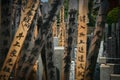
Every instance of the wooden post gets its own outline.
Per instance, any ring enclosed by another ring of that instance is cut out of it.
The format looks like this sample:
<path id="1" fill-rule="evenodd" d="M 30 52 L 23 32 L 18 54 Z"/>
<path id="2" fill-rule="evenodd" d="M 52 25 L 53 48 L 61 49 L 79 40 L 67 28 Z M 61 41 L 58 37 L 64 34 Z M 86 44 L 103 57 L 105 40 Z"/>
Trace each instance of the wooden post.
<path id="1" fill-rule="evenodd" d="M 39 7 L 37 11 L 38 12 L 36 12 L 34 17 L 32 21 L 32 25 L 31 23 L 30 28 L 28 32 L 25 40 L 23 46 L 19 55 L 19 57 L 16 63 L 17 67 L 17 69 L 15 70 L 17 74 L 15 77 L 15 80 L 17 80 L 17 77 L 21 75 L 17 73 L 21 72 L 20 71 L 21 66 L 25 65 L 23 63 L 27 61 L 27 59 L 25 59 L 26 57 L 31 59 L 33 58 L 29 57 L 31 53 L 31 51 L 33 48 L 35 44 L 35 40 L 37 39 L 38 35 L 38 29 L 37 31 L 38 28 L 37 23 L 39 15 L 40 17 L 41 15 L 39 11 Z M 32 72 L 31 75 L 33 75 Z M 32 76 L 31 78 L 33 79 Z M 34 71 L 33 69 L 32 71 Z"/>
<path id="2" fill-rule="evenodd" d="M 32 72 L 31 70 L 30 77 L 29 76 L 28 80 L 37 80 L 37 66 L 38 68 L 37 64 L 38 62 L 37 60 L 33 67 Z"/>
<path id="3" fill-rule="evenodd" d="M 27 5 L 23 7 L 24 9 L 24 11 L 22 11 L 20 24 L 15 36 L 12 43 L 7 56 L 3 65 L 2 69 L 0 73 L 0 79 L 3 80 L 8 80 L 9 77 L 11 72 L 12 72 L 14 65 L 21 49 L 24 41 L 26 37 L 27 33 L 27 32 L 29 29 L 33 18 L 38 7 L 39 3 L 39 2 L 38 0 L 34 2 L 30 0 L 31 1 L 28 1 Z M 34 8 L 33 6 L 34 4 Z"/>
<path id="4" fill-rule="evenodd" d="M 13 3 L 12 7 L 13 5 L 12 13 L 12 30 L 11 28 L 12 36 L 12 41 L 18 28 L 20 23 L 21 13 L 22 5 L 22 1 L 18 0 L 14 0 Z M 18 73 L 16 73 L 17 66 L 16 62 L 15 65 L 13 69 L 14 74 L 13 72 L 14 76 Z M 17 61 L 19 57 L 18 57 L 16 61 L 17 63 Z"/>
<path id="5" fill-rule="evenodd" d="M 74 40 L 76 28 L 77 27 L 76 23 L 77 13 L 77 8 L 76 10 L 77 6 L 77 0 L 70 0 L 69 3 L 69 7 L 70 5 L 69 10 L 69 19 L 68 24 L 69 22 L 68 27 L 68 33 L 66 39 L 65 46 L 64 51 L 65 49 L 64 53 L 62 65 L 62 75 L 61 73 L 62 77 L 61 80 L 69 80 L 70 78 L 70 73 L 71 59 L 71 55 L 74 54 Z"/>
<path id="6" fill-rule="evenodd" d="M 40 53 L 41 53 L 41 51 L 46 43 L 47 37 L 48 39 L 50 35 L 48 34 L 52 31 L 50 31 L 52 27 L 52 24 L 55 19 L 55 18 L 58 13 L 63 2 L 63 0 L 55 0 L 49 13 L 45 18 L 44 22 L 41 22 L 42 17 L 41 16 L 39 22 L 38 20 L 38 25 L 41 30 L 40 29 L 41 32 L 37 35 L 39 35 L 35 41 L 35 44 L 31 52 L 29 57 L 24 57 L 25 60 L 27 60 L 23 62 L 23 66 L 21 66 L 16 80 L 20 80 L 25 79 L 27 80 L 29 77 L 29 75 L 33 68 L 33 66 L 38 58 Z M 49 47 L 51 44 L 50 42 Z M 54 74 L 53 72 L 51 75 Z M 56 76 L 51 76 L 54 77 Z M 51 77 L 50 79 L 52 79 Z"/>
<path id="7" fill-rule="evenodd" d="M 78 34 L 77 49 L 77 54 L 76 58 L 77 56 L 76 63 L 76 80 L 83 80 L 84 78 L 85 67 L 86 61 L 86 52 L 87 48 L 86 50 L 87 44 L 86 46 L 87 42 L 87 10 L 88 0 L 79 0 L 79 6 L 78 13 L 79 11 L 78 20 Z"/>
<path id="8" fill-rule="evenodd" d="M 66 41 L 67 42 L 67 46 L 66 44 L 65 49 L 64 56 L 62 68 L 63 69 L 62 74 L 62 80 L 69 80 L 70 71 L 71 59 L 71 54 L 75 53 L 74 52 L 74 41 L 75 27 L 75 17 L 73 16 L 75 16 L 77 11 L 73 9 L 71 9 L 69 13 L 71 17 L 69 19 L 70 23 L 69 21 L 68 35 L 68 37 Z"/>
<path id="9" fill-rule="evenodd" d="M 108 8 L 108 0 L 101 0 L 100 8 L 99 9 L 98 16 L 96 22 L 96 27 L 94 31 L 94 35 L 92 40 L 91 43 L 87 57 L 85 72 L 84 76 L 84 80 L 93 80 L 95 68 L 96 64 L 99 51 L 100 45 L 102 39 L 103 33 L 105 26 L 106 17 Z"/>
<path id="10" fill-rule="evenodd" d="M 18 58 L 16 62 L 16 68 L 15 73 L 16 71 L 15 80 L 18 75 L 20 67 L 23 66 L 23 62 L 25 61 L 24 57 L 29 57 L 30 55 L 30 53 L 33 47 L 34 47 L 35 41 L 38 35 L 38 25 L 37 27 L 38 13 L 40 11 L 37 11 L 34 17 L 31 25 L 25 40 L 22 48 Z M 29 77 L 29 80 L 36 80 L 37 76 L 37 62 L 36 62 L 33 67 L 32 72 L 30 74 L 31 77 Z"/>
<path id="11" fill-rule="evenodd" d="M 53 24 L 52 26 L 53 36 L 53 37 L 57 37 L 57 19 L 56 19 Z"/>
<path id="12" fill-rule="evenodd" d="M 66 30 L 65 32 L 66 29 L 65 29 L 64 16 L 64 6 L 62 6 L 60 12 L 60 24 L 59 28 L 60 26 L 58 38 L 59 38 L 59 44 L 58 42 L 59 46 L 64 46 L 65 42 L 65 34 Z"/>
<path id="13" fill-rule="evenodd" d="M 45 41 L 47 42 L 45 44 L 46 48 L 45 46 L 46 54 L 46 63 L 47 75 L 47 79 L 50 80 L 57 80 L 56 69 L 54 61 L 54 48 L 53 41 L 52 30 L 52 26 L 50 30 L 49 28 L 49 32 L 47 37 Z"/>
<path id="14" fill-rule="evenodd" d="M 1 21 L 0 26 L 0 71 L 2 67 L 5 59 L 7 55 L 11 42 L 11 38 L 12 34 L 11 35 L 12 31 L 11 33 L 12 25 L 11 23 L 13 22 L 11 22 L 12 18 L 11 19 L 12 14 L 11 16 L 12 12 L 12 0 L 8 1 L 9 0 L 2 0 L 1 2 L 0 0 L 1 4 L 0 7 L 1 5 L 1 11 L 0 12 L 1 14 L 0 19 L 1 19 L 0 23 Z"/>

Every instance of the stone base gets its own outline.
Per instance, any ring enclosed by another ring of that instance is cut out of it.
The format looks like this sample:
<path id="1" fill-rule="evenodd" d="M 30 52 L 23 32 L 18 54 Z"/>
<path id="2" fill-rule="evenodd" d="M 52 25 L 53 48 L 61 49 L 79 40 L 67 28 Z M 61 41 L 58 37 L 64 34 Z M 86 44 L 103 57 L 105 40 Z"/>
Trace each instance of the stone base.
<path id="1" fill-rule="evenodd" d="M 99 59 L 99 63 L 102 64 L 106 64 L 106 57 L 100 57 Z"/>
<path id="2" fill-rule="evenodd" d="M 100 80 L 110 80 L 110 66 L 103 64 L 101 64 L 100 69 Z"/>
<path id="3" fill-rule="evenodd" d="M 58 37 L 54 37 L 54 42 L 53 40 L 54 44 L 54 47 L 57 47 L 58 45 Z"/>
<path id="4" fill-rule="evenodd" d="M 57 71 L 57 80 L 61 80 L 61 74 L 62 66 L 62 62 L 64 54 L 64 47 L 55 47 L 54 50 L 55 51 L 54 58 L 55 64 Z"/>
<path id="5" fill-rule="evenodd" d="M 120 74 L 112 74 L 110 75 L 111 79 L 109 80 L 120 80 Z"/>

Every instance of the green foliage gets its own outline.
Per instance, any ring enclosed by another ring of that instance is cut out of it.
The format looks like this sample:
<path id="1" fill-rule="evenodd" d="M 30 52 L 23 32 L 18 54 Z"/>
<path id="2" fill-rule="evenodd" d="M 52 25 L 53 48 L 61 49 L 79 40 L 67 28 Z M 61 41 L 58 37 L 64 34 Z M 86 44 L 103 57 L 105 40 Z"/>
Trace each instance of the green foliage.
<path id="1" fill-rule="evenodd" d="M 95 25 L 96 16 L 92 15 L 93 14 L 88 13 L 89 23 L 87 23 L 88 26 L 92 27 L 96 26 Z"/>
<path id="2" fill-rule="evenodd" d="M 66 20 L 68 17 L 68 10 L 69 0 L 64 0 L 64 6 L 65 16 L 64 14 Z"/>
<path id="3" fill-rule="evenodd" d="M 108 24 L 115 23 L 118 21 L 118 7 L 114 8 L 110 11 L 109 12 L 107 16 L 107 22 Z"/>
<path id="4" fill-rule="evenodd" d="M 89 23 L 86 24 L 89 26 L 94 27 L 95 25 L 96 15 L 94 15 L 94 12 L 97 12 L 99 10 L 93 10 L 93 6 L 94 6 L 93 0 L 89 0 L 88 5 L 88 12 L 89 10 L 88 15 Z"/>

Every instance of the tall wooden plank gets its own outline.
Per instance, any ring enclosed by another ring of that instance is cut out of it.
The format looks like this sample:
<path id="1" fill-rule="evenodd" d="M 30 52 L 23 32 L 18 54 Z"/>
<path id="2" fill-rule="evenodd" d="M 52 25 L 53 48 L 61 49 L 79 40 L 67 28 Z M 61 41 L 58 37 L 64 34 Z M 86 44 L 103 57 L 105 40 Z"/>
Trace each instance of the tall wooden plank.
<path id="1" fill-rule="evenodd" d="M 83 80 L 84 76 L 85 67 L 86 61 L 86 52 L 87 48 L 86 50 L 87 44 L 86 46 L 87 42 L 86 44 L 87 40 L 87 23 L 86 25 L 87 21 L 87 10 L 88 0 L 79 0 L 79 5 L 78 14 L 79 12 L 78 17 L 78 35 L 77 48 L 77 52 L 76 57 L 77 55 L 76 62 L 76 80 Z"/>
<path id="2" fill-rule="evenodd" d="M 59 28 L 60 26 L 59 32 L 59 36 L 58 34 L 59 41 L 58 45 L 60 46 L 64 46 L 65 44 L 65 34 L 66 30 L 65 32 L 66 28 L 65 30 L 64 16 L 64 6 L 62 6 L 60 12 L 60 23 Z"/>
<path id="3" fill-rule="evenodd" d="M 45 40 L 45 52 L 44 55 L 45 53 L 46 64 L 45 62 L 46 66 L 44 66 L 46 70 L 46 79 L 49 80 L 56 80 L 57 79 L 56 70 L 54 59 L 54 46 L 53 41 L 54 33 L 56 33 L 56 16 L 53 21 L 53 22 L 50 23 L 52 24 L 47 24 L 52 26 L 50 28 L 49 26 L 48 35 Z M 44 30 L 44 26 L 42 26 L 43 28 L 42 33 Z M 47 12 L 47 16 L 48 14 L 50 12 Z M 54 4 L 54 2 L 50 3 L 53 4 Z M 53 7 L 52 4 L 51 7 Z"/>
<path id="4" fill-rule="evenodd" d="M 3 80 L 8 80 L 8 79 L 13 68 L 17 58 L 22 47 L 22 46 L 27 34 L 27 32 L 29 29 L 33 18 L 37 9 L 39 4 L 39 0 L 35 1 L 33 1 L 29 0 L 27 4 L 28 5 L 23 5 L 24 10 L 22 11 L 20 23 L 19 27 L 16 33 L 10 48 L 7 56 L 3 65 L 2 69 L 0 73 L 0 79 Z"/>
<path id="5" fill-rule="evenodd" d="M 53 24 L 52 26 L 53 36 L 53 37 L 57 37 L 57 19 L 56 19 Z"/>
<path id="6" fill-rule="evenodd" d="M 21 50 L 18 58 L 16 62 L 16 71 L 15 69 L 16 74 L 15 79 L 16 77 L 17 76 L 21 66 L 23 66 L 24 61 L 26 61 L 25 57 L 28 57 L 29 58 L 32 48 L 34 47 L 36 38 L 38 34 L 38 32 L 37 27 L 38 29 L 37 23 L 38 17 L 42 15 L 37 14 L 39 13 L 39 7 L 37 11 L 38 12 L 36 12 L 34 17 L 30 26 L 30 29 L 28 31 L 26 38 L 25 38 L 23 46 Z M 32 73 L 31 74 L 32 76 Z"/>
<path id="7" fill-rule="evenodd" d="M 87 57 L 85 72 L 84 76 L 84 80 L 93 80 L 94 76 L 93 78 L 94 74 L 95 68 L 97 61 L 98 54 L 99 52 L 100 44 L 102 39 L 103 33 L 105 26 L 106 17 L 108 8 L 108 0 L 101 0 L 100 8 L 99 9 L 98 16 L 96 22 L 96 29 L 95 27 L 93 38 L 90 45 L 89 51 Z"/>
<path id="8" fill-rule="evenodd" d="M 16 80 L 28 79 L 29 77 L 29 75 L 33 67 L 33 66 L 38 58 L 40 53 L 41 53 L 41 51 L 46 43 L 46 39 L 50 37 L 51 35 L 48 34 L 51 32 L 52 24 L 55 19 L 55 18 L 58 13 L 63 2 L 63 0 L 54 0 L 54 4 L 53 2 L 52 6 L 51 10 L 50 10 L 48 15 L 46 15 L 45 19 L 42 23 L 41 17 L 42 18 L 41 16 L 39 22 L 38 20 L 38 25 L 40 29 L 41 32 L 37 35 L 39 35 L 35 41 L 35 44 L 31 52 L 29 57 L 25 57 L 25 60 L 27 61 L 24 62 L 22 67 L 21 67 L 19 72 L 18 73 L 17 79 Z M 49 75 L 50 76 L 55 77 L 55 76 L 54 72 Z M 51 80 L 54 78 L 50 78 Z M 51 45 L 50 43 L 48 46 Z"/>
<path id="9" fill-rule="evenodd" d="M 67 35 L 65 45 L 64 51 L 65 49 L 64 53 L 62 65 L 62 73 L 61 76 L 62 74 L 61 78 L 62 76 L 61 80 L 69 80 L 70 78 L 70 72 L 71 60 L 71 56 L 74 52 L 74 41 L 75 33 L 77 25 L 76 25 L 77 11 L 77 0 L 70 0 L 69 3 L 69 16 L 68 21 L 69 19 L 68 23 L 68 27 L 66 37 Z"/>
<path id="10" fill-rule="evenodd" d="M 56 69 L 54 59 L 54 46 L 53 41 L 52 30 L 52 26 L 49 30 L 49 33 L 45 41 L 47 42 L 45 44 L 46 48 L 45 46 L 46 54 L 46 63 L 47 75 L 47 79 L 50 80 L 57 80 Z"/>
<path id="11" fill-rule="evenodd" d="M 0 1 L 1 3 L 0 7 L 1 5 L 1 12 L 0 10 L 1 16 L 0 18 L 1 20 L 0 28 L 1 26 L 0 31 L 0 71 L 2 67 L 5 59 L 7 55 L 11 42 L 11 38 L 12 34 L 11 31 L 12 27 L 11 23 L 13 22 L 11 22 L 12 18 L 11 19 L 12 13 L 12 4 L 13 0 L 8 0 L 10 1 L 6 0 L 2 0 Z"/>

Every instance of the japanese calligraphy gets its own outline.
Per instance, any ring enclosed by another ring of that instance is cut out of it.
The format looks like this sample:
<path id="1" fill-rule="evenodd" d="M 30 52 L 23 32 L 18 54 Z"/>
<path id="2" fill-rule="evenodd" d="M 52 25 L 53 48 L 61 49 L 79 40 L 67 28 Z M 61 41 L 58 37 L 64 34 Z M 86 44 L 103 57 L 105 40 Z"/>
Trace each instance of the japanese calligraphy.
<path id="1" fill-rule="evenodd" d="M 12 45 L 15 46 L 20 47 L 20 44 L 17 40 L 15 44 Z"/>
<path id="2" fill-rule="evenodd" d="M 87 22 L 86 23 L 87 19 L 86 21 L 87 16 L 85 15 L 87 15 L 86 11 L 83 10 L 87 10 L 83 8 L 87 8 L 83 6 L 88 5 L 86 4 L 81 4 L 81 2 L 87 1 L 85 0 L 79 0 L 79 6 L 83 7 L 82 8 L 82 9 L 79 9 L 78 22 L 79 26 L 78 24 L 78 38 L 77 47 L 78 45 L 77 50 L 77 56 L 76 54 L 77 57 L 76 64 L 77 62 L 76 67 L 76 72 L 77 70 L 76 75 L 76 79 L 79 80 L 85 80 L 83 79 L 85 67 L 86 61 L 86 49 L 87 35 L 87 24 L 86 26 Z"/>
<path id="3" fill-rule="evenodd" d="M 24 11 L 21 12 L 21 20 L 17 31 L 16 32 L 15 36 L 8 52 L 8 54 L 6 58 L 2 68 L 0 72 L 0 80 L 8 80 L 9 77 L 11 73 L 17 58 L 17 56 L 18 56 L 21 49 L 24 41 L 26 37 L 27 33 L 27 32 L 29 29 L 32 22 L 32 20 L 34 16 L 39 5 L 39 0 L 36 0 L 36 1 L 34 4 L 32 0 L 30 0 L 24 4 L 28 5 L 27 6 L 26 8 L 24 5 Z M 32 58 L 30 62 L 32 62 L 33 59 Z M 31 3 L 33 4 L 30 4 Z"/>
<path id="4" fill-rule="evenodd" d="M 11 58 L 12 57 L 16 57 L 17 50 L 15 49 L 13 49 L 10 53 Z"/>
<path id="5" fill-rule="evenodd" d="M 23 36 L 24 38 L 23 32 L 21 32 L 21 34 L 20 32 L 18 36 L 15 37 L 18 38 L 19 38 L 19 41 Z"/>

